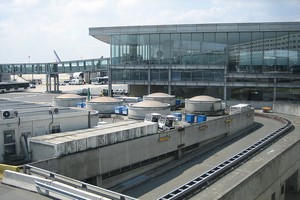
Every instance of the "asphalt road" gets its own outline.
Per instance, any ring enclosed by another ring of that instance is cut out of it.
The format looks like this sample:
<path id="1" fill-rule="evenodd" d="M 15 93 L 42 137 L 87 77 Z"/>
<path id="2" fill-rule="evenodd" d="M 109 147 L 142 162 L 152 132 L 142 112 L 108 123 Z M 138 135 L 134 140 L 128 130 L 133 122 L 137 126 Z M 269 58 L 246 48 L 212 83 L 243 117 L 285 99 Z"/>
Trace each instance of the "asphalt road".
<path id="1" fill-rule="evenodd" d="M 152 179 L 131 189 L 124 192 L 122 192 L 126 194 L 137 198 L 143 200 L 152 199 L 156 199 L 160 197 L 191 180 L 220 163 L 241 151 L 242 150 L 251 145 L 266 135 L 282 126 L 282 124 L 277 121 L 261 117 L 255 117 L 255 121 L 263 124 L 263 127 L 257 130 L 237 141 L 231 144 L 225 148 L 217 148 L 213 151 L 199 157 L 191 161 L 171 170 L 164 174 L 158 177 Z"/>

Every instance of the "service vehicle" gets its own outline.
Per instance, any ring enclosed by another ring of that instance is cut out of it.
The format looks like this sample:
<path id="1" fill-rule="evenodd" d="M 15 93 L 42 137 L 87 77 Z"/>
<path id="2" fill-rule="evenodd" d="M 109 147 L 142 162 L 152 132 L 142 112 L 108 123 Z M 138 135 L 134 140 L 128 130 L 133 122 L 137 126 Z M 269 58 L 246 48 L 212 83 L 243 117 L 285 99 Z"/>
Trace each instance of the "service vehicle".
<path id="1" fill-rule="evenodd" d="M 12 81 L 8 81 L 6 82 L 0 82 L 0 93 L 16 91 L 24 90 L 30 87 L 29 82 L 22 82 Z"/>
<path id="2" fill-rule="evenodd" d="M 69 83 L 69 85 L 83 85 L 84 84 L 84 80 L 82 79 L 72 79 Z"/>

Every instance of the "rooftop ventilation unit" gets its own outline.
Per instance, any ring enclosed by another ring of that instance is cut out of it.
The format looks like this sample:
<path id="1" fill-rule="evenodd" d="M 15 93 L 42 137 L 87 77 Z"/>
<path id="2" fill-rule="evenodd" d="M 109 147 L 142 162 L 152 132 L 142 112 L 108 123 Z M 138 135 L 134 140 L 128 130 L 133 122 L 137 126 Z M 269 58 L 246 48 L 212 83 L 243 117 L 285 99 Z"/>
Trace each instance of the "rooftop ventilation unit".
<path id="1" fill-rule="evenodd" d="M 16 117 L 18 114 L 18 112 L 13 110 L 14 109 L 8 109 L 6 110 L 2 110 L 1 112 L 1 116 L 3 119 L 7 119 Z"/>
<path id="2" fill-rule="evenodd" d="M 59 110 L 57 107 L 49 107 L 49 114 L 58 114 Z"/>

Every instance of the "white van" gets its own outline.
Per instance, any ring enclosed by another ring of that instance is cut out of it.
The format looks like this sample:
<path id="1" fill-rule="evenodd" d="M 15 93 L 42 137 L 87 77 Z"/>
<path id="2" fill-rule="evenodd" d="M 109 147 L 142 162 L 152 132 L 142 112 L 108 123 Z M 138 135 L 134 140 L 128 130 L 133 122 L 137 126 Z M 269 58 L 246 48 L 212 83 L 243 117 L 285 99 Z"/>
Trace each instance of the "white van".
<path id="1" fill-rule="evenodd" d="M 230 107 L 230 114 L 235 114 L 247 111 L 252 109 L 250 104 L 236 104 L 238 105 L 234 105 Z"/>
<path id="2" fill-rule="evenodd" d="M 68 83 L 71 85 L 83 85 L 84 84 L 84 80 L 80 79 L 73 79 Z"/>

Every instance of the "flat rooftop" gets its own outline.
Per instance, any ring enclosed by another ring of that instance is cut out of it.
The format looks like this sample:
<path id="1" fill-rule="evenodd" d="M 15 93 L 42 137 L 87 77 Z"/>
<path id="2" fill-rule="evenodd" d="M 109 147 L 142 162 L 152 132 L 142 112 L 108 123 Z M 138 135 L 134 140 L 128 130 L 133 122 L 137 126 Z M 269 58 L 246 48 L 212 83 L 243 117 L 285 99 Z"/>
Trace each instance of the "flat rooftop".
<path id="1" fill-rule="evenodd" d="M 49 104 L 40 104 L 36 103 L 19 101 L 6 99 L 1 99 L 0 97 L 0 111 L 10 110 L 17 111 L 19 117 L 36 117 L 49 116 L 49 110 L 52 106 Z M 57 107 L 59 108 L 59 112 L 60 114 L 71 113 L 69 114 L 75 113 L 73 114 L 80 112 L 87 112 L 87 110 L 78 108 L 61 107 Z"/>

